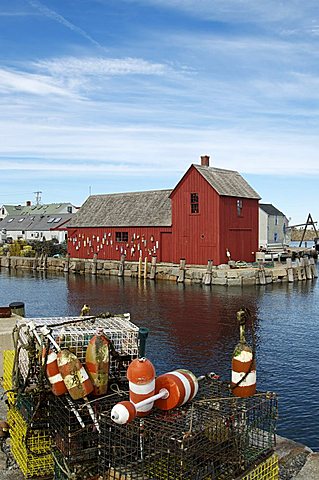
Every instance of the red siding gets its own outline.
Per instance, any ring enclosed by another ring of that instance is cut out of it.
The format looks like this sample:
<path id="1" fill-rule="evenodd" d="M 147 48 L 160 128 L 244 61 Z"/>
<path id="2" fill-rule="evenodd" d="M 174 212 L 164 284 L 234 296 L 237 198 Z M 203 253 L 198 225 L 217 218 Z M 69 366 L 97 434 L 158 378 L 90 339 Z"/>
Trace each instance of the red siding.
<path id="1" fill-rule="evenodd" d="M 221 262 L 227 262 L 226 249 L 230 251 L 231 255 L 231 259 L 236 261 L 241 260 L 249 262 L 254 261 L 256 252 L 258 248 L 258 217 L 259 211 L 258 204 L 258 200 L 249 199 L 237 197 L 221 197 L 220 208 L 220 236 L 221 240 L 220 245 L 220 256 Z M 238 215 L 237 208 L 237 200 L 242 200 L 242 210 L 240 215 Z"/>
<path id="2" fill-rule="evenodd" d="M 248 199 L 241 199 L 243 206 L 240 218 L 237 213 L 237 197 L 221 197 L 198 172 L 194 167 L 190 169 L 172 194 L 172 214 L 173 236 L 172 244 L 173 250 L 173 262 L 179 262 L 180 258 L 185 258 L 187 263 L 205 265 L 208 260 L 213 260 L 214 264 L 219 264 L 227 262 L 226 249 L 228 248 L 231 254 L 231 259 L 235 260 L 254 261 L 254 254 L 258 247 L 258 200 Z M 199 214 L 191 214 L 190 199 L 191 193 L 197 193 L 199 197 Z"/>
<path id="3" fill-rule="evenodd" d="M 191 167 L 179 183 L 171 195 L 172 209 L 172 227 L 116 227 L 112 227 L 68 229 L 68 251 L 72 258 L 92 258 L 95 252 L 99 259 L 112 260 L 119 260 L 122 253 L 126 254 L 127 260 L 136 261 L 141 257 L 156 255 L 159 262 L 179 262 L 181 258 L 185 258 L 188 264 L 206 265 L 208 260 L 212 260 L 215 265 L 227 262 L 226 249 L 230 251 L 232 260 L 253 261 L 258 247 L 258 200 L 220 196 L 200 174 L 195 168 Z M 191 213 L 191 193 L 197 193 L 199 201 L 199 213 Z M 128 242 L 116 242 L 116 232 L 128 232 Z M 242 209 L 239 216 L 237 209 L 237 200 L 242 200 Z"/>
<path id="4" fill-rule="evenodd" d="M 102 227 L 100 228 L 86 228 L 68 229 L 68 252 L 72 258 L 92 258 L 95 252 L 98 259 L 113 260 L 119 260 L 122 253 L 126 253 L 126 259 L 132 261 L 138 261 L 140 256 L 150 258 L 155 255 L 158 257 L 158 261 L 162 261 L 161 236 L 161 232 L 171 232 L 171 228 L 167 227 L 141 227 L 131 228 L 119 227 L 113 228 Z M 116 242 L 116 232 L 128 232 L 128 242 Z M 165 250 L 169 252 L 170 248 L 166 241 Z"/>
<path id="5" fill-rule="evenodd" d="M 202 176 L 198 172 L 195 168 L 191 168 L 180 183 L 172 195 L 173 253 L 173 262 L 179 262 L 180 258 L 185 258 L 187 263 L 204 265 L 210 258 L 215 264 L 219 263 L 219 196 Z M 191 193 L 198 193 L 199 199 L 199 213 L 192 214 L 190 204 Z"/>

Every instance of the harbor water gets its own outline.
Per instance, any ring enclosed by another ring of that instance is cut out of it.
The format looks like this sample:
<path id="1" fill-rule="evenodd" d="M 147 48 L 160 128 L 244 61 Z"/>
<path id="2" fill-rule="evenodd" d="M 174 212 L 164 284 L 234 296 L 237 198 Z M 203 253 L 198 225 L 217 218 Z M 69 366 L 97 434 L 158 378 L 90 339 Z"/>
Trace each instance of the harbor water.
<path id="1" fill-rule="evenodd" d="M 318 367 L 316 357 L 319 340 L 319 281 L 307 281 L 291 284 L 287 283 L 245 288 L 178 284 L 171 282 L 154 282 L 127 278 L 72 275 L 57 275 L 41 272 L 25 272 L 11 273 L 3 268 L 0 272 L 0 305 L 4 306 L 15 301 L 25 302 L 26 317 L 78 315 L 84 303 L 90 304 L 93 315 L 104 312 L 119 313 L 130 312 L 132 321 L 139 326 L 148 327 L 150 331 L 145 352 L 155 365 L 158 374 L 180 367 L 192 370 L 198 375 L 213 371 L 221 375 L 224 380 L 230 380 L 231 356 L 238 339 L 237 310 L 244 306 L 249 309 L 254 322 L 257 348 L 257 386 L 259 390 L 278 392 L 279 402 L 278 434 L 302 443 L 319 452 Z M 250 339 L 251 328 L 247 327 Z"/>

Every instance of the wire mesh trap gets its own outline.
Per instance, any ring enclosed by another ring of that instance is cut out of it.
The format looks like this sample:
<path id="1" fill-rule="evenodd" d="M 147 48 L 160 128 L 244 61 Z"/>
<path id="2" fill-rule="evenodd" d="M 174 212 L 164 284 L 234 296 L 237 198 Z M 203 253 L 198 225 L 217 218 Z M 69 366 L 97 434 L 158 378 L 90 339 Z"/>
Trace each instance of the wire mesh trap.
<path id="1" fill-rule="evenodd" d="M 61 453 L 69 465 L 79 462 L 95 460 L 97 464 L 98 453 L 99 435 L 96 426 L 93 422 L 86 404 L 83 400 L 79 400 L 75 401 L 65 396 L 59 397 L 51 396 L 49 405 L 50 431 L 57 451 Z M 99 418 L 101 411 L 110 412 L 114 404 L 123 399 L 123 397 L 116 393 L 107 395 L 108 396 L 89 402 L 94 412 L 99 424 Z"/>
<path id="2" fill-rule="evenodd" d="M 129 425 L 117 425 L 112 422 L 108 413 L 102 413 L 100 420 L 101 431 L 100 440 L 99 473 L 103 479 L 148 480 L 198 480 L 205 479 L 232 480 L 247 471 L 254 463 L 263 459 L 271 452 L 274 445 L 277 414 L 277 399 L 274 393 L 259 393 L 252 397 L 246 398 L 233 397 L 226 384 L 215 380 L 208 380 L 201 385 L 198 399 L 177 409 L 166 412 L 155 411 L 143 419 L 137 419 Z"/>
<path id="3" fill-rule="evenodd" d="M 137 357 L 139 344 L 138 336 L 139 328 L 130 321 L 130 314 L 111 315 L 106 318 L 92 317 L 59 317 L 29 318 L 28 322 L 32 322 L 38 327 L 46 325 L 52 330 L 52 336 L 61 348 L 67 348 L 78 357 L 81 363 L 85 364 L 85 357 L 87 346 L 91 338 L 95 335 L 97 327 L 102 328 L 104 333 L 111 341 L 118 355 L 110 357 L 110 368 L 109 375 L 111 380 L 125 378 L 127 368 L 131 360 Z M 19 321 L 17 329 L 16 352 L 16 363 L 18 366 L 15 370 L 16 383 L 38 384 L 43 375 L 42 360 L 42 349 L 37 345 L 35 340 L 24 321 Z"/>

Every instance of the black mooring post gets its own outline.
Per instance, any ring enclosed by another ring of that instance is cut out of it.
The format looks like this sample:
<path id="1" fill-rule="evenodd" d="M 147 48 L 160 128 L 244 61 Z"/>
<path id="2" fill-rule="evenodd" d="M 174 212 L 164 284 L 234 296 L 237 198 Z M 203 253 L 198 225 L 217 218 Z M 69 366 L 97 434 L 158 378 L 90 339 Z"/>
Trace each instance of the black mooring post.
<path id="1" fill-rule="evenodd" d="M 148 338 L 149 329 L 145 327 L 140 327 L 139 330 L 139 358 L 145 357 L 146 342 L 147 336 Z"/>

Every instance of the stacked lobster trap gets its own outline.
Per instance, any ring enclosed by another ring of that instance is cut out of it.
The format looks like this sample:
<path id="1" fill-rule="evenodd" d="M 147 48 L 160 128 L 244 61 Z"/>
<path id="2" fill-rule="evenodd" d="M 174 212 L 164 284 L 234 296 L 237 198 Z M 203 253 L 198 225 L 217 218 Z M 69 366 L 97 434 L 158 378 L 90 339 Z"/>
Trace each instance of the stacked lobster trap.
<path id="1" fill-rule="evenodd" d="M 251 397 L 241 398 L 233 396 L 227 384 L 218 380 L 208 379 L 201 383 L 199 393 L 195 400 L 176 409 L 167 412 L 155 411 L 143 418 L 126 425 L 117 425 L 113 423 L 108 412 L 102 414 L 100 420 L 101 429 L 100 440 L 99 472 L 101 479 L 124 480 L 199 480 L 203 479 L 218 480 L 234 479 L 248 472 L 259 462 L 268 462 L 273 452 L 277 414 L 277 401 L 274 393 L 258 393 Z M 252 476 L 247 478 L 257 479 L 265 478 L 260 476 Z M 278 477 L 269 474 L 267 478 L 271 480 Z"/>
<path id="2" fill-rule="evenodd" d="M 89 342 L 99 329 L 110 341 L 110 348 L 108 379 L 109 386 L 121 388 L 129 362 L 138 356 L 139 342 L 139 329 L 130 320 L 130 314 L 118 315 L 105 314 L 98 317 L 65 317 L 33 318 L 20 320 L 14 332 L 15 351 L 5 351 L 4 362 L 4 386 L 7 391 L 9 408 L 8 417 L 11 433 L 11 452 L 26 478 L 53 478 L 62 479 L 75 478 L 79 479 L 92 478 L 92 472 L 97 471 L 98 443 L 99 433 L 98 416 L 100 412 L 115 394 L 110 388 L 108 394 L 102 397 L 73 400 L 69 394 L 58 396 L 53 395 L 47 375 L 46 364 L 51 347 L 42 334 L 44 326 L 48 329 L 53 342 L 57 343 L 60 351 L 71 351 L 85 367 L 85 357 Z"/>
<path id="3" fill-rule="evenodd" d="M 11 451 L 26 479 L 71 480 L 205 480 L 278 480 L 278 458 L 273 454 L 277 416 L 277 399 L 274 393 L 257 393 L 249 397 L 234 397 L 229 384 L 211 375 L 197 378 L 190 372 L 182 369 L 175 371 L 175 376 L 194 379 L 197 391 L 190 389 L 188 400 L 171 410 L 159 410 L 159 404 L 148 410 L 146 416 L 137 416 L 127 424 L 117 424 L 114 420 L 114 407 L 127 402 L 131 392 L 127 381 L 128 371 L 134 363 L 150 362 L 141 357 L 141 341 L 138 327 L 131 323 L 129 315 L 105 315 L 95 317 L 59 317 L 24 319 L 18 323 L 14 333 L 15 351 L 6 351 L 4 357 L 4 387 L 7 391 L 9 410 L 8 417 L 11 433 Z M 108 370 L 108 388 L 105 394 L 97 395 L 92 392 L 79 398 L 73 398 L 70 392 L 59 395 L 54 394 L 47 368 L 51 349 L 71 352 L 89 372 L 87 351 L 98 330 L 111 341 Z M 163 375 L 156 378 L 154 369 L 154 383 L 158 382 Z"/>

